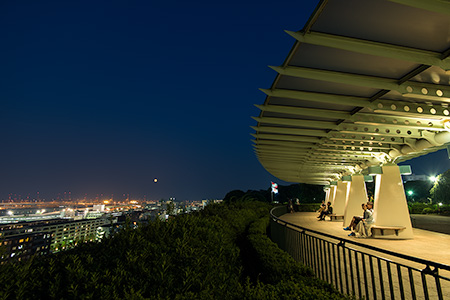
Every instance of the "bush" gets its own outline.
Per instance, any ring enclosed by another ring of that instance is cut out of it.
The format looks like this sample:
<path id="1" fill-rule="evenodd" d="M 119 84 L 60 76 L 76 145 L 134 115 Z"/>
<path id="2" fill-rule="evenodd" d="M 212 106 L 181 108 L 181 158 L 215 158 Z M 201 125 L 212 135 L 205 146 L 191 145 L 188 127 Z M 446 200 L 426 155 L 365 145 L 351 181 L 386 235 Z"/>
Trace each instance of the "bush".
<path id="1" fill-rule="evenodd" d="M 422 214 L 430 214 L 435 213 L 435 210 L 432 208 L 427 207 L 423 209 Z"/>
<path id="2" fill-rule="evenodd" d="M 408 204 L 409 210 L 411 214 L 422 214 L 424 209 L 427 208 L 432 208 L 433 205 L 427 203 L 415 202 L 414 203 L 410 202 Z"/>
<path id="3" fill-rule="evenodd" d="M 450 216 L 450 205 L 442 205 L 444 206 L 440 206 L 437 210 L 437 212 L 441 215 Z"/>
<path id="4" fill-rule="evenodd" d="M 254 263 L 257 267 L 258 271 L 257 281 L 253 289 L 245 288 L 246 299 L 343 299 L 347 298 L 340 294 L 329 284 L 321 280 L 314 277 L 313 271 L 309 268 L 297 262 L 288 254 L 282 250 L 265 235 L 267 229 L 269 224 L 269 218 L 264 217 L 251 224 L 247 238 L 254 254 Z"/>
<path id="5" fill-rule="evenodd" d="M 270 216 L 268 215 L 265 216 L 252 223 L 249 228 L 248 233 L 249 235 L 254 234 L 266 234 L 270 223 Z"/>
<path id="6" fill-rule="evenodd" d="M 299 212 L 316 212 L 320 207 L 321 203 L 310 203 L 306 204 L 302 203 L 301 204 L 297 206 Z"/>

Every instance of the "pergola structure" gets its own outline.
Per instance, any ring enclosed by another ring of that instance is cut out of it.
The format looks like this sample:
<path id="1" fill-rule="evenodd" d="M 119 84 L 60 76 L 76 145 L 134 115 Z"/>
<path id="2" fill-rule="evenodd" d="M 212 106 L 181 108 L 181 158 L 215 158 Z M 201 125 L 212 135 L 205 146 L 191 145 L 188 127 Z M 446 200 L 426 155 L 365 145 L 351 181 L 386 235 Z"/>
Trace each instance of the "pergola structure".
<path id="1" fill-rule="evenodd" d="M 277 74 L 270 89 L 261 89 L 267 96 L 263 105 L 256 105 L 261 111 L 256 119 L 254 148 L 259 161 L 268 172 L 285 181 L 329 185 L 349 176 L 370 173 L 369 167 L 391 165 L 444 148 L 450 141 L 450 2 L 445 0 L 322 0 L 303 29 L 297 32 L 286 31 L 296 41 L 282 66 L 270 66 Z"/>

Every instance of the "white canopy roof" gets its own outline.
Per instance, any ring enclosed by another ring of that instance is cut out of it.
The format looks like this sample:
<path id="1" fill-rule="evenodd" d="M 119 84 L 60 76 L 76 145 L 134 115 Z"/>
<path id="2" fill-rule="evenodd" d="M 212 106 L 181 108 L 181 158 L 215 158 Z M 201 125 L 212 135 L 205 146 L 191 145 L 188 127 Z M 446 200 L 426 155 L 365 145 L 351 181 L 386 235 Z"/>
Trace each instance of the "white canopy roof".
<path id="1" fill-rule="evenodd" d="M 298 32 L 287 31 L 296 41 L 282 66 L 270 67 L 278 73 L 270 89 L 261 89 L 267 96 L 263 105 L 256 105 L 261 111 L 254 129 L 254 148 L 259 161 L 268 172 L 285 181 L 318 184 L 327 184 L 344 176 L 360 172 L 370 166 L 392 162 L 396 163 L 442 149 L 450 140 L 450 64 L 450 2 L 441 0 L 329 0 L 321 1 L 303 29 Z"/>

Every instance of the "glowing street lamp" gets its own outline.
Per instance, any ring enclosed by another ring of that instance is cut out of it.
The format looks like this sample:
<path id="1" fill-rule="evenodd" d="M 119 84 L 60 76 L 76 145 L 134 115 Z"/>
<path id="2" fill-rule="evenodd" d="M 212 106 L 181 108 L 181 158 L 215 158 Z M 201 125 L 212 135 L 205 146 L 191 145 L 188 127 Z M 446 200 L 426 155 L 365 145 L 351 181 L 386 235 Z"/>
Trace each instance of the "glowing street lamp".
<path id="1" fill-rule="evenodd" d="M 406 192 L 409 194 L 407 195 L 411 196 L 415 193 L 411 190 L 410 190 Z"/>
<path id="2" fill-rule="evenodd" d="M 429 176 L 429 180 L 435 183 L 436 182 L 438 181 L 438 177 L 436 176 Z"/>

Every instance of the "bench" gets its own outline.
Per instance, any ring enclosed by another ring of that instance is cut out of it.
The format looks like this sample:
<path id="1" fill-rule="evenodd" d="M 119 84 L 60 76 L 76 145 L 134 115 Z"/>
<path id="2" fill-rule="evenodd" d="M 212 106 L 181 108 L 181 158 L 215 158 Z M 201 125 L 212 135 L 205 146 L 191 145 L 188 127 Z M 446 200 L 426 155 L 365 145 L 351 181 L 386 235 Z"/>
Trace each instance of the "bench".
<path id="1" fill-rule="evenodd" d="M 342 220 L 344 219 L 344 215 L 341 215 L 331 214 L 327 216 L 331 217 L 330 218 L 330 221 L 333 221 L 333 219 L 338 220 L 338 219 L 342 219 Z"/>
<path id="2" fill-rule="evenodd" d="M 398 236 L 398 232 L 401 230 L 403 230 L 407 227 L 403 226 L 384 226 L 372 225 L 371 228 L 373 237 L 374 236 L 378 234 L 375 234 L 379 231 L 381 236 L 383 236 L 385 230 L 390 230 L 394 231 L 396 236 Z"/>

